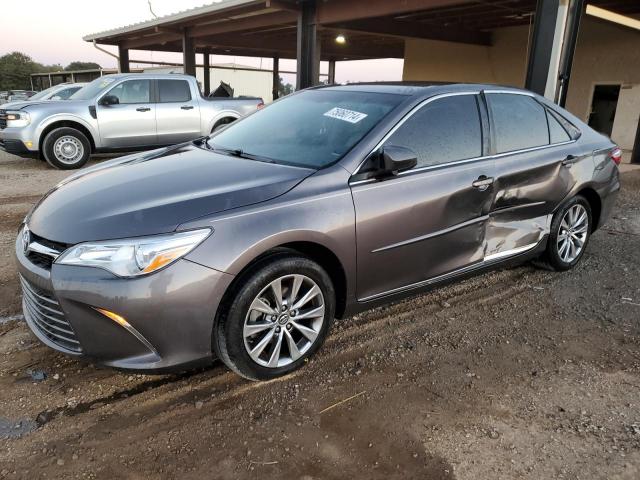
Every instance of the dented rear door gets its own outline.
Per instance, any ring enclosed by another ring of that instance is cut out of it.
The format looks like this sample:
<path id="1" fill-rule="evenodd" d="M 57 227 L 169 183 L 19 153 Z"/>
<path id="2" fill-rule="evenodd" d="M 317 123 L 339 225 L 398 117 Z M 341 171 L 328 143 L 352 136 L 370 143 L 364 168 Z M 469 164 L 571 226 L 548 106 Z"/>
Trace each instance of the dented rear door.
<path id="1" fill-rule="evenodd" d="M 526 250 L 534 246 L 548 233 L 552 214 L 567 196 L 575 183 L 576 172 L 585 166 L 591 166 L 591 155 L 581 155 L 578 145 L 569 136 L 563 137 L 561 132 L 550 132 L 546 109 L 531 96 L 508 94 L 509 100 L 496 94 L 487 94 L 493 136 L 493 146 L 495 150 L 495 178 L 493 203 L 487 228 L 485 259 L 492 259 Z M 496 139 L 498 135 L 520 137 L 504 139 L 502 143 Z M 552 129 L 558 126 L 553 124 Z"/>

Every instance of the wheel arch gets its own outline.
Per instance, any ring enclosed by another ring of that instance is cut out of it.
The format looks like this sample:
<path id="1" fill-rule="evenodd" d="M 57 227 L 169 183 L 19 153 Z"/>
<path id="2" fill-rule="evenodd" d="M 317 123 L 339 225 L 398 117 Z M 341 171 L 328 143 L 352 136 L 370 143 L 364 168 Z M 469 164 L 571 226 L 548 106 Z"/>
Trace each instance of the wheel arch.
<path id="1" fill-rule="evenodd" d="M 218 308 L 218 314 L 229 305 L 238 289 L 246 279 L 250 275 L 268 258 L 281 254 L 298 254 L 313 260 L 325 269 L 332 281 L 336 296 L 336 318 L 343 318 L 347 305 L 347 275 L 343 264 L 335 253 L 325 245 L 314 241 L 292 241 L 270 247 L 259 254 L 243 265 L 225 292 Z"/>
<path id="2" fill-rule="evenodd" d="M 80 122 L 66 119 L 59 119 L 61 120 L 56 120 L 44 126 L 39 137 L 38 149 L 42 157 L 43 151 L 42 149 L 45 138 L 50 132 L 56 129 L 65 127 L 77 129 L 83 133 L 87 138 L 91 146 L 91 153 L 95 152 L 96 148 L 95 140 L 89 128 Z"/>
<path id="3" fill-rule="evenodd" d="M 231 123 L 239 119 L 240 115 L 236 112 L 232 110 L 225 110 L 218 113 L 213 119 L 210 123 L 208 128 L 210 133 L 213 133 L 214 128 L 220 125 L 225 124 Z"/>
<path id="4" fill-rule="evenodd" d="M 602 208 L 602 201 L 597 191 L 590 187 L 584 187 L 575 194 L 585 198 L 589 204 L 591 209 L 592 221 L 592 227 L 591 232 L 596 231 L 599 226 Z"/>

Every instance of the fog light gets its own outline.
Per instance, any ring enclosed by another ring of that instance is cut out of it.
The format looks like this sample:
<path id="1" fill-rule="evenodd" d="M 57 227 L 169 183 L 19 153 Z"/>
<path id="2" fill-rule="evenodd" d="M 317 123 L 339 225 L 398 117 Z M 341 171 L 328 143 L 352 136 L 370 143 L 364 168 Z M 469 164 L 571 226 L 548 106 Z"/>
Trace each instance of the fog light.
<path id="1" fill-rule="evenodd" d="M 33 142 L 31 141 L 26 141 L 22 143 L 28 148 L 32 148 L 33 144 Z"/>

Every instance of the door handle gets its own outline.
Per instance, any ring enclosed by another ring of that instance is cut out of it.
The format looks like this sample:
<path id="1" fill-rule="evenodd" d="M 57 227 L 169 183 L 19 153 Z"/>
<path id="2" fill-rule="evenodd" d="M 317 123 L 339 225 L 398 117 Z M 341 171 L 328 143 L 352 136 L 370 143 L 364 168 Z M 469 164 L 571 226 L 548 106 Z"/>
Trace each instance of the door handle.
<path id="1" fill-rule="evenodd" d="M 181 107 L 182 110 L 190 110 L 194 108 L 194 107 L 190 105 L 186 105 Z"/>
<path id="2" fill-rule="evenodd" d="M 484 191 L 488 189 L 494 182 L 494 180 L 492 177 L 488 177 L 484 175 L 481 175 L 478 179 L 473 182 L 472 185 L 475 188 L 479 189 L 480 191 Z"/>
<path id="3" fill-rule="evenodd" d="M 146 112 L 151 110 L 151 108 L 147 107 L 140 107 L 136 109 L 136 111 L 141 112 Z"/>
<path id="4" fill-rule="evenodd" d="M 562 162 L 562 164 L 564 167 L 571 168 L 571 166 L 577 162 L 579 158 L 576 156 L 572 155 L 568 155 Z"/>

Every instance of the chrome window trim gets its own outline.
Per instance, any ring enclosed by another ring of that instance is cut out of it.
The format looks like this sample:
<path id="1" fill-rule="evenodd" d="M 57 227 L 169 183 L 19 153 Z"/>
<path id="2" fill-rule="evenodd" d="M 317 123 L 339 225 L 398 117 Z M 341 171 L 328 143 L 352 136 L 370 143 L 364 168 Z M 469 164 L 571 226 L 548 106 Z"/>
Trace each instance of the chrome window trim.
<path id="1" fill-rule="evenodd" d="M 455 96 L 468 95 L 479 95 L 483 93 L 510 94 L 527 96 L 535 99 L 535 95 L 531 92 L 502 90 L 485 90 L 479 91 L 452 92 L 434 96 L 424 100 L 417 105 L 402 118 L 376 145 L 372 150 L 367 153 L 352 175 L 352 177 L 358 174 L 360 169 L 370 156 L 376 151 L 410 118 L 420 109 L 427 104 L 438 99 Z M 480 161 L 488 160 L 540 150 L 575 143 L 579 138 L 568 141 L 532 147 L 489 155 L 482 156 L 416 168 L 399 173 L 395 177 L 400 178 L 407 175 L 459 165 Z M 348 182 L 350 186 L 356 186 L 370 183 L 379 182 L 378 178 L 367 179 Z"/>
<path id="2" fill-rule="evenodd" d="M 397 124 L 393 126 L 391 130 L 385 134 L 383 138 L 368 152 L 355 170 L 353 175 L 357 175 L 360 169 L 369 157 L 383 145 L 402 125 L 422 108 L 428 104 L 439 99 L 456 96 L 471 95 L 479 95 L 481 91 L 465 91 L 463 92 L 452 92 L 435 95 L 422 101 L 411 109 Z M 410 171 L 415 171 L 418 169 L 413 169 Z"/>

